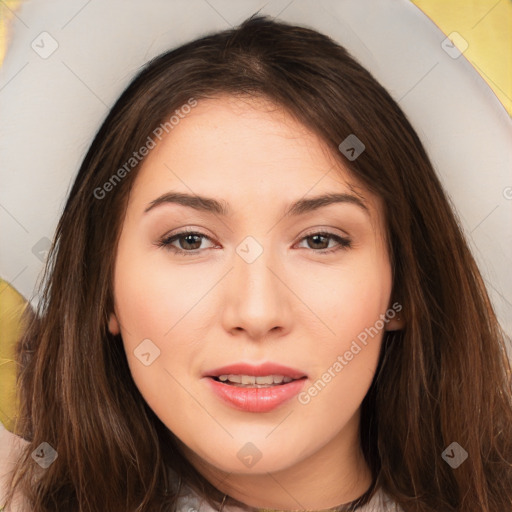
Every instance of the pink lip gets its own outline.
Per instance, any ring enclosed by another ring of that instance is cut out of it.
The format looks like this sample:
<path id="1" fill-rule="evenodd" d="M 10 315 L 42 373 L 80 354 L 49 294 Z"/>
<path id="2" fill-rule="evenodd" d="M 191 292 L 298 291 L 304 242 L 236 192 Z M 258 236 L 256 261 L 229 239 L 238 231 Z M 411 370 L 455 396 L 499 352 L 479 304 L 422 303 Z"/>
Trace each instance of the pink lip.
<path id="1" fill-rule="evenodd" d="M 226 403 L 237 409 L 248 412 L 268 412 L 292 398 L 299 393 L 304 386 L 307 376 L 304 372 L 272 362 L 268 362 L 258 365 L 253 365 L 245 363 L 237 363 L 225 366 L 208 371 L 203 374 L 215 394 Z M 280 375 L 294 379 L 290 382 L 265 388 L 249 387 L 240 387 L 224 383 L 213 378 L 222 375 L 231 375 L 265 376 L 270 375 Z"/>
<path id="2" fill-rule="evenodd" d="M 269 362 L 258 365 L 252 365 L 245 363 L 238 363 L 222 367 L 208 371 L 203 374 L 203 377 L 217 377 L 220 375 L 245 375 L 256 376 L 277 375 L 281 375 L 295 379 L 300 379 L 307 376 L 305 373 L 295 369 L 274 363 Z"/>
<path id="3" fill-rule="evenodd" d="M 305 384 L 306 378 L 301 378 L 287 383 L 265 388 L 238 387 L 214 380 L 211 376 L 206 378 L 214 393 L 224 402 L 241 411 L 261 413 L 271 411 L 292 398 L 299 393 Z M 234 374 L 240 374 L 240 372 L 227 372 Z M 279 372 L 270 372 L 273 374 L 283 374 Z M 248 375 L 252 375 L 244 371 L 243 374 Z M 267 375 L 270 373 L 265 373 L 262 375 Z"/>

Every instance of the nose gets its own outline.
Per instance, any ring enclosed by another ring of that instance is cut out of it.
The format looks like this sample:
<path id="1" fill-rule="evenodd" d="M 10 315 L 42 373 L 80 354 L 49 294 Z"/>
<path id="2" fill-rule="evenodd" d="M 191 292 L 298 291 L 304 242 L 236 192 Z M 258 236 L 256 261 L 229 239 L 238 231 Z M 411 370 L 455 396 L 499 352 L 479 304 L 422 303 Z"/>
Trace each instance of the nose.
<path id="1" fill-rule="evenodd" d="M 270 252 L 265 250 L 255 261 L 249 263 L 236 254 L 233 270 L 229 273 L 226 285 L 226 300 L 223 315 L 224 328 L 233 335 L 240 336 L 243 332 L 247 338 L 256 341 L 269 337 L 281 336 L 290 330 L 291 314 L 289 301 L 292 294 L 285 284 L 286 280 L 276 259 L 271 257 Z"/>

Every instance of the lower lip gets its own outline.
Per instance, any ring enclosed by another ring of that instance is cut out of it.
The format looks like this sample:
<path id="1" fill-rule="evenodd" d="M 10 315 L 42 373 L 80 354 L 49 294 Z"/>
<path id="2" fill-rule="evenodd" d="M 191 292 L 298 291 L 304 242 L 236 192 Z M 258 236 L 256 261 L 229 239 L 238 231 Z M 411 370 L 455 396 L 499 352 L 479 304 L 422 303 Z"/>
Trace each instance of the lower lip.
<path id="1" fill-rule="evenodd" d="M 306 378 L 295 380 L 288 383 L 264 388 L 239 387 L 221 382 L 208 377 L 209 384 L 216 395 L 225 402 L 235 408 L 247 412 L 254 412 L 259 413 L 271 411 L 297 395 L 305 385 Z"/>

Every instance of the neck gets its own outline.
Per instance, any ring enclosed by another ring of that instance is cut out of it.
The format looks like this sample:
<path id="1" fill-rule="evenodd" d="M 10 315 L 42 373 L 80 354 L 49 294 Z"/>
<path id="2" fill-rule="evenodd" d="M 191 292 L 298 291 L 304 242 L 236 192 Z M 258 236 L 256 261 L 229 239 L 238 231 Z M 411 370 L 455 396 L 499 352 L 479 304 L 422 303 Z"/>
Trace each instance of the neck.
<path id="1" fill-rule="evenodd" d="M 223 472 L 209 464 L 185 446 L 183 448 L 187 457 L 197 470 L 219 490 L 235 500 L 251 507 L 284 510 L 316 510 L 329 509 L 355 500 L 361 496 L 371 487 L 372 475 L 360 449 L 358 430 L 359 416 L 355 415 L 342 431 L 319 450 L 288 468 L 262 474 L 239 474 L 231 472 Z"/>

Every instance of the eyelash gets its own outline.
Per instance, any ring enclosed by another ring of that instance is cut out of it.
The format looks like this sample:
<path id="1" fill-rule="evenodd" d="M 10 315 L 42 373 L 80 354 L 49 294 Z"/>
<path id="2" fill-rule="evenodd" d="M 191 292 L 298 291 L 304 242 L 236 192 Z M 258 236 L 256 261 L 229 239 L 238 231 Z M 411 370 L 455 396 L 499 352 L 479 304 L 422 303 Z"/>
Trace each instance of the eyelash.
<path id="1" fill-rule="evenodd" d="M 171 245 L 177 239 L 190 235 L 196 235 L 211 240 L 207 235 L 196 231 L 189 230 L 185 230 L 168 237 L 164 237 L 155 244 L 159 247 L 162 247 L 176 254 L 187 256 L 197 255 L 200 249 L 188 251 L 183 250 Z M 342 237 L 333 233 L 321 231 L 323 232 L 315 232 L 305 235 L 300 241 L 313 237 L 318 235 L 336 240 L 338 242 L 338 246 L 333 248 L 318 250 L 310 249 L 323 255 L 333 253 L 339 250 L 348 249 L 352 248 L 352 241 L 348 238 Z"/>

